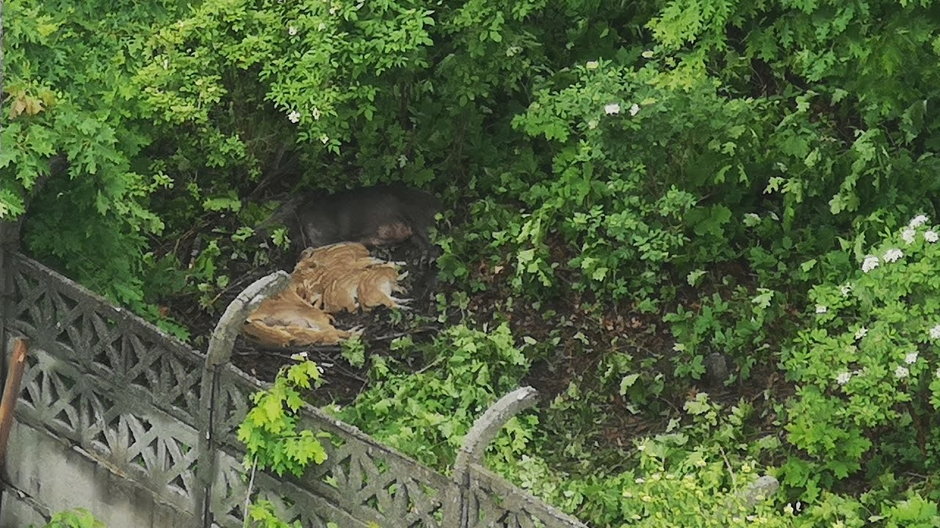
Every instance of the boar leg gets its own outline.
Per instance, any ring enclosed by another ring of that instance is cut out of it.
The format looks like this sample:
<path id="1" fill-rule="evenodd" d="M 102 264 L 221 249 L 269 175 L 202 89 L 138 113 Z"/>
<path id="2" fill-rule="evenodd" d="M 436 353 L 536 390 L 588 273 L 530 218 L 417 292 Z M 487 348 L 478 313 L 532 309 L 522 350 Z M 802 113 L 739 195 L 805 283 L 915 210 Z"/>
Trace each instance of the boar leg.
<path id="1" fill-rule="evenodd" d="M 418 261 L 419 267 L 426 268 L 430 267 L 437 259 L 440 255 L 441 251 L 437 246 L 431 243 L 429 238 L 425 229 L 415 229 L 412 238 L 413 242 L 420 250 L 420 257 Z"/>

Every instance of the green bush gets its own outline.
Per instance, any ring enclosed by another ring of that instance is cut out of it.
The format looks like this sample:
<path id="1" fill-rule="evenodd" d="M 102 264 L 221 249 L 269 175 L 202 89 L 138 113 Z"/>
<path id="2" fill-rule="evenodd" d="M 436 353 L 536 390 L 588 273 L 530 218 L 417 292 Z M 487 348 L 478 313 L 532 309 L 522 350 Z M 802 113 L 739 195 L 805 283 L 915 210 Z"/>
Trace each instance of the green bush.
<path id="1" fill-rule="evenodd" d="M 797 383 L 797 396 L 789 409 L 788 440 L 808 455 L 813 469 L 807 469 L 804 462 L 792 462 L 788 480 L 795 485 L 830 485 L 832 478 L 842 479 L 860 470 L 863 460 L 871 471 L 901 471 L 906 467 L 928 472 L 937 465 L 936 411 L 940 405 L 940 361 L 933 349 L 940 336 L 940 248 L 938 230 L 926 225 L 927 217 L 918 215 L 905 228 L 888 234 L 862 258 L 858 269 L 847 282 L 821 284 L 810 291 L 812 318 L 783 356 L 783 364 L 790 378 Z"/>
<path id="2" fill-rule="evenodd" d="M 309 390 L 320 381 L 320 370 L 313 362 L 305 360 L 305 355 L 297 357 L 298 362 L 281 369 L 270 388 L 253 394 L 251 398 L 253 405 L 238 429 L 237 438 L 246 445 L 245 466 L 252 468 L 269 469 L 280 475 L 288 472 L 299 477 L 310 463 L 319 464 L 326 460 L 327 453 L 313 431 L 299 428 L 300 410 L 305 403 L 301 391 Z"/>
<path id="3" fill-rule="evenodd" d="M 553 144 L 552 171 L 531 182 L 511 174 L 503 184 L 520 186 L 519 197 L 534 210 L 518 228 L 517 283 L 518 287 L 554 286 L 553 267 L 562 263 L 580 273 L 574 289 L 590 289 L 611 299 L 663 297 L 658 290 L 669 278 L 668 269 L 734 256 L 724 246 L 737 231 L 732 212 L 741 208 L 742 193 L 752 185 L 745 171 L 747 155 L 762 125 L 761 102 L 723 99 L 716 84 L 708 80 L 689 79 L 689 86 L 679 91 L 666 84 L 658 60 L 625 67 L 603 60 L 586 62 L 570 73 L 574 78 L 561 89 L 541 89 L 527 111 L 516 118 L 513 123 L 531 137 L 542 137 Z M 702 200 L 706 188 L 722 195 L 722 203 Z M 562 248 L 571 261 L 559 263 L 553 251 Z M 696 173 L 704 166 L 717 166 L 720 171 Z"/>
<path id="4" fill-rule="evenodd" d="M 433 366 L 410 379 L 394 360 L 370 358 L 375 386 L 342 414 L 422 459 L 442 466 L 474 416 L 500 394 L 515 387 L 533 360 L 543 358 L 568 385 L 537 429 L 528 417 L 498 441 L 492 460 L 510 474 L 548 477 L 548 461 L 517 462 L 523 447 L 540 445 L 547 430 L 566 440 L 562 452 L 590 473 L 613 455 L 599 445 L 610 412 L 674 418 L 688 391 L 698 391 L 705 358 L 716 351 L 731 358 L 737 388 L 755 389 L 767 398 L 761 421 L 785 407 L 789 443 L 766 457 L 809 505 L 792 523 L 911 525 L 932 522 L 932 479 L 911 477 L 886 485 L 887 477 L 936 469 L 936 359 L 931 351 L 933 246 L 923 240 L 923 225 L 908 246 L 903 221 L 916 214 L 937 214 L 939 121 L 932 109 L 938 94 L 939 25 L 934 3 L 885 0 L 737 3 L 720 0 L 670 0 L 662 2 L 498 1 L 275 2 L 227 0 L 127 2 L 10 0 L 6 4 L 6 85 L 0 97 L 0 219 L 16 217 L 29 207 L 24 233 L 28 252 L 183 336 L 187 331 L 163 316 L 165 304 L 196 305 L 209 313 L 248 270 L 272 264 L 286 237 L 262 241 L 251 230 L 275 208 L 278 197 L 302 187 L 335 189 L 396 180 L 438 191 L 449 205 L 440 232 L 443 321 L 459 324 L 425 351 Z M 732 491 L 712 460 L 698 473 L 663 464 L 656 490 L 681 497 L 677 513 L 655 498 L 640 523 L 668 523 L 668 515 L 712 511 L 718 503 L 692 501 L 700 493 Z M 595 483 L 601 506 L 581 510 L 599 524 L 633 522 L 619 513 L 628 474 L 610 467 Z M 541 314 L 545 321 L 516 351 L 508 328 L 486 335 L 475 330 L 506 321 L 527 326 Z M 785 370 L 797 393 L 789 404 L 776 397 L 775 367 Z M 861 272 L 865 248 L 881 238 L 878 267 Z M 353 346 L 344 351 L 351 360 L 365 361 L 367 350 Z M 895 247 L 904 257 L 882 262 Z"/>
<path id="5" fill-rule="evenodd" d="M 459 326 L 449 328 L 435 343 L 425 347 L 427 365 L 416 373 L 397 371 L 393 362 L 380 356 L 373 356 L 370 370 L 371 386 L 358 397 L 354 404 L 338 411 L 339 417 L 356 425 L 377 439 L 407 453 L 425 463 L 441 468 L 451 464 L 463 438 L 474 422 L 496 400 L 517 387 L 528 366 L 525 356 L 514 346 L 508 326 L 500 325 L 486 333 Z M 493 459 L 506 460 L 522 455 L 530 441 L 536 417 L 527 415 L 511 419 L 491 447 Z M 394 345 L 393 351 L 406 351 L 410 346 L 409 340 Z"/>

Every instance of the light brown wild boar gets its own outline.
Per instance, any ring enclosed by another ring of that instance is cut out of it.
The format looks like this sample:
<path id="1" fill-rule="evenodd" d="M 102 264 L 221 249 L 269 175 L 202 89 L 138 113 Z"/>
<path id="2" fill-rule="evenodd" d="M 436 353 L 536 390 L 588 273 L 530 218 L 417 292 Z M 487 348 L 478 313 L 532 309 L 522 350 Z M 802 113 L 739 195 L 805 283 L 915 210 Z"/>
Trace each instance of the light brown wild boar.
<path id="1" fill-rule="evenodd" d="M 309 304 L 297 294 L 295 289 L 292 285 L 280 293 L 264 301 L 247 319 L 243 329 L 247 335 L 269 345 L 284 346 L 311 345 L 333 345 L 353 335 L 353 332 L 340 330 L 333 326 L 333 319 L 331 315 Z"/>

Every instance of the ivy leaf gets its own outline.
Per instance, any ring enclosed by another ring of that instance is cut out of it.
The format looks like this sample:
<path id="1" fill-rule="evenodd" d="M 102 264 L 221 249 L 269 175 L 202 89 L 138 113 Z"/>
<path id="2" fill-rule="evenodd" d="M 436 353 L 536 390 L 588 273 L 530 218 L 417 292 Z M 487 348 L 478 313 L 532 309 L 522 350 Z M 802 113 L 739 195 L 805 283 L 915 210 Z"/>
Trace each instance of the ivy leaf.
<path id="1" fill-rule="evenodd" d="M 619 387 L 619 392 L 621 396 L 626 395 L 628 389 L 634 385 L 640 376 L 637 372 L 626 376 L 622 378 Z"/>

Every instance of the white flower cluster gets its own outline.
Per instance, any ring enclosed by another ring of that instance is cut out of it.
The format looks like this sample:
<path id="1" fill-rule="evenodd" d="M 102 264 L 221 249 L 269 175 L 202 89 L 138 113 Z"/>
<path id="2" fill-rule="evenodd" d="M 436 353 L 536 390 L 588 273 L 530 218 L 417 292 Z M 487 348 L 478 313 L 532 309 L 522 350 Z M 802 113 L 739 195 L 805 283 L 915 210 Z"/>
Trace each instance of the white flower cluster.
<path id="1" fill-rule="evenodd" d="M 932 339 L 940 339 L 940 324 L 936 325 L 930 329 L 929 334 Z"/>
<path id="2" fill-rule="evenodd" d="M 926 224 L 929 220 L 928 216 L 920 214 L 914 217 L 909 223 L 909 228 L 915 228 L 920 227 Z"/>
<path id="3" fill-rule="evenodd" d="M 922 227 L 928 223 L 929 219 L 926 215 L 918 215 L 910 220 L 907 227 L 904 228 L 901 233 L 901 237 L 904 242 L 911 245 L 916 239 L 916 228 Z M 935 243 L 940 241 L 940 234 L 933 230 L 929 229 L 923 233 L 924 240 L 929 243 Z"/>
<path id="4" fill-rule="evenodd" d="M 604 106 L 604 110 L 607 115 L 615 115 L 621 113 L 621 107 L 619 103 L 611 103 Z M 638 104 L 635 103 L 630 106 L 629 112 L 631 116 L 635 116 L 639 113 L 641 109 Z"/>
<path id="5" fill-rule="evenodd" d="M 867 255 L 864 259 L 862 265 L 862 271 L 867 273 L 878 267 L 882 262 L 889 263 L 895 262 L 902 258 L 904 255 L 903 251 L 897 248 L 889 248 L 880 259 L 874 255 Z"/>
<path id="6" fill-rule="evenodd" d="M 901 236 L 906 244 L 911 244 L 915 241 L 916 235 L 916 230 L 907 226 L 902 232 Z"/>
<path id="7" fill-rule="evenodd" d="M 901 259 L 904 255 L 903 250 L 896 248 L 890 248 L 880 257 L 873 255 L 869 255 L 864 258 L 862 265 L 862 271 L 867 273 L 878 267 L 882 262 L 887 263 L 894 262 Z M 921 214 L 916 216 L 910 220 L 908 224 L 901 232 L 901 238 L 905 244 L 910 245 L 916 241 L 917 229 L 924 226 L 929 222 L 929 218 L 925 215 Z M 925 241 L 931 244 L 940 241 L 940 234 L 930 228 L 929 230 L 924 231 L 923 236 Z"/>
<path id="8" fill-rule="evenodd" d="M 840 385 L 845 385 L 851 379 L 852 375 L 851 373 L 846 371 L 839 374 L 836 378 L 836 382 Z"/>
<path id="9" fill-rule="evenodd" d="M 866 373 L 866 368 L 859 368 L 861 369 L 856 369 L 850 372 L 845 370 L 836 376 L 836 381 L 840 386 L 844 385 L 849 382 L 852 378 L 862 376 Z"/>
<path id="10" fill-rule="evenodd" d="M 900 249 L 892 248 L 887 251 L 882 258 L 886 262 L 894 262 L 898 260 L 903 257 L 903 253 Z"/>
<path id="11" fill-rule="evenodd" d="M 867 273 L 879 266 L 880 262 L 879 257 L 872 255 L 867 255 L 863 261 L 862 266 L 862 271 Z"/>

